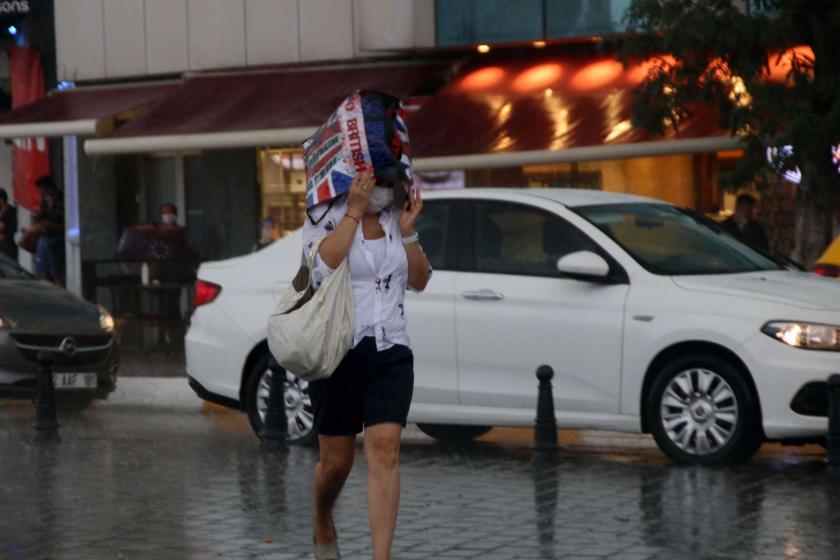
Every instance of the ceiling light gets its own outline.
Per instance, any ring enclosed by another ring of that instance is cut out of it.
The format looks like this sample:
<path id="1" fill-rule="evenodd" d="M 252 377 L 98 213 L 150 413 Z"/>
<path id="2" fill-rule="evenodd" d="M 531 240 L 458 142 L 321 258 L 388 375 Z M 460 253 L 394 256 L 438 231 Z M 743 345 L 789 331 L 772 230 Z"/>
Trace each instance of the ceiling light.
<path id="1" fill-rule="evenodd" d="M 477 46 L 477 50 L 478 52 L 483 54 L 488 53 L 491 49 L 490 45 L 485 44 L 481 44 Z"/>

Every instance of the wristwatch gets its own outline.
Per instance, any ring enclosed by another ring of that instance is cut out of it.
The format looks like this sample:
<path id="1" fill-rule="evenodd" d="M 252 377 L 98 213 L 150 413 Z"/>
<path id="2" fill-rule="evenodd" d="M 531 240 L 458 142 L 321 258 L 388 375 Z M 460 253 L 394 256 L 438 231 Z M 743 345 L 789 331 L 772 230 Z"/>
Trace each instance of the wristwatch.
<path id="1" fill-rule="evenodd" d="M 419 242 L 419 234 L 415 232 L 413 235 L 406 237 L 402 237 L 402 242 L 404 245 L 408 245 Z"/>

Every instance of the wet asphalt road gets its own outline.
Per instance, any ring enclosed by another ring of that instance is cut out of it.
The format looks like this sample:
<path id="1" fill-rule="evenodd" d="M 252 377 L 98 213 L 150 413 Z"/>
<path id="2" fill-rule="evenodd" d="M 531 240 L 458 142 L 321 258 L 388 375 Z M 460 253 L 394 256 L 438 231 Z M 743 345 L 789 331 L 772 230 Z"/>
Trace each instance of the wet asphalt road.
<path id="1" fill-rule="evenodd" d="M 402 463 L 402 504 L 394 551 L 394 559 L 449 558 L 518 559 L 602 558 L 619 559 L 837 559 L 840 555 L 840 481 L 827 478 L 822 454 L 792 449 L 765 451 L 750 464 L 732 468 L 687 468 L 670 465 L 655 449 L 568 447 L 559 461 L 535 468 L 526 445 L 509 441 L 490 441 L 462 447 L 443 447 L 410 429 L 404 441 Z M 297 448 L 278 454 L 261 453 L 243 415 L 234 413 L 99 408 L 63 422 L 61 444 L 49 447 L 30 444 L 32 407 L 0 401 L 0 558 L 99 559 L 123 558 L 162 559 L 238 558 L 311 559 L 311 472 L 317 457 L 313 449 Z M 359 452 L 357 465 L 339 502 L 335 519 L 344 558 L 370 558 L 366 513 L 364 457 Z"/>

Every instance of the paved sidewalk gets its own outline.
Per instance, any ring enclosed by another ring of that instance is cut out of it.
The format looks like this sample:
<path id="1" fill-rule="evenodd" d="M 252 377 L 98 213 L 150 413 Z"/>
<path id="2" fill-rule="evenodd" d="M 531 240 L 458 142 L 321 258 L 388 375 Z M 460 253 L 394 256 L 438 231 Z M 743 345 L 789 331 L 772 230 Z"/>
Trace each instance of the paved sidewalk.
<path id="1" fill-rule="evenodd" d="M 394 552 L 394 559 L 548 559 L 563 558 L 660 559 L 835 559 L 840 548 L 840 482 L 827 480 L 821 455 L 793 451 L 765 453 L 752 464 L 730 469 L 675 468 L 655 450 L 639 447 L 604 451 L 582 448 L 568 449 L 559 463 L 540 468 L 532 467 L 530 450 L 519 444 L 488 442 L 456 448 L 443 447 L 411 430 L 403 442 L 403 499 Z M 101 407 L 63 422 L 61 445 L 41 447 L 29 443 L 32 406 L 0 401 L 0 550 L 0 558 L 98 559 L 125 558 L 156 559 L 244 558 L 311 559 L 311 471 L 317 457 L 313 449 L 295 448 L 280 454 L 261 454 L 242 414 Z M 336 523 L 345 559 L 370 558 L 366 513 L 364 457 L 359 452 L 357 465 L 336 510 Z"/>

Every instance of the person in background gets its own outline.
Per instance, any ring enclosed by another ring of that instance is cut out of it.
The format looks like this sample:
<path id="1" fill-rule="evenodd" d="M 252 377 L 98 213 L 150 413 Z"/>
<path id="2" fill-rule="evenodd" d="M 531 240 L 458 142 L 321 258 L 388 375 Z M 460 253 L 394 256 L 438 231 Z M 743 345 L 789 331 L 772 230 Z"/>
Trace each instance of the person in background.
<path id="1" fill-rule="evenodd" d="M 0 188 L 0 251 L 16 261 L 18 257 L 18 247 L 14 240 L 14 236 L 17 230 L 17 209 L 8 203 L 8 192 L 4 189 Z"/>
<path id="2" fill-rule="evenodd" d="M 260 228 L 260 238 L 254 246 L 252 251 L 257 251 L 273 243 L 277 238 L 276 221 L 271 217 L 266 217 L 259 222 Z"/>
<path id="3" fill-rule="evenodd" d="M 722 227 L 731 234 L 751 246 L 765 252 L 769 250 L 769 244 L 767 235 L 762 225 L 754 219 L 755 212 L 756 200 L 752 195 L 744 193 L 739 195 L 736 200 L 735 214 L 722 223 Z"/>
<path id="4" fill-rule="evenodd" d="M 161 219 L 161 223 L 168 225 L 177 225 L 177 208 L 174 204 L 170 203 L 165 203 L 160 207 Z"/>
<path id="5" fill-rule="evenodd" d="M 40 232 L 36 253 L 36 270 L 39 277 L 63 287 L 65 282 L 65 239 L 64 200 L 63 193 L 50 175 L 41 176 L 35 183 L 40 192 L 41 198 L 40 210 L 33 218 L 34 225 Z"/>

